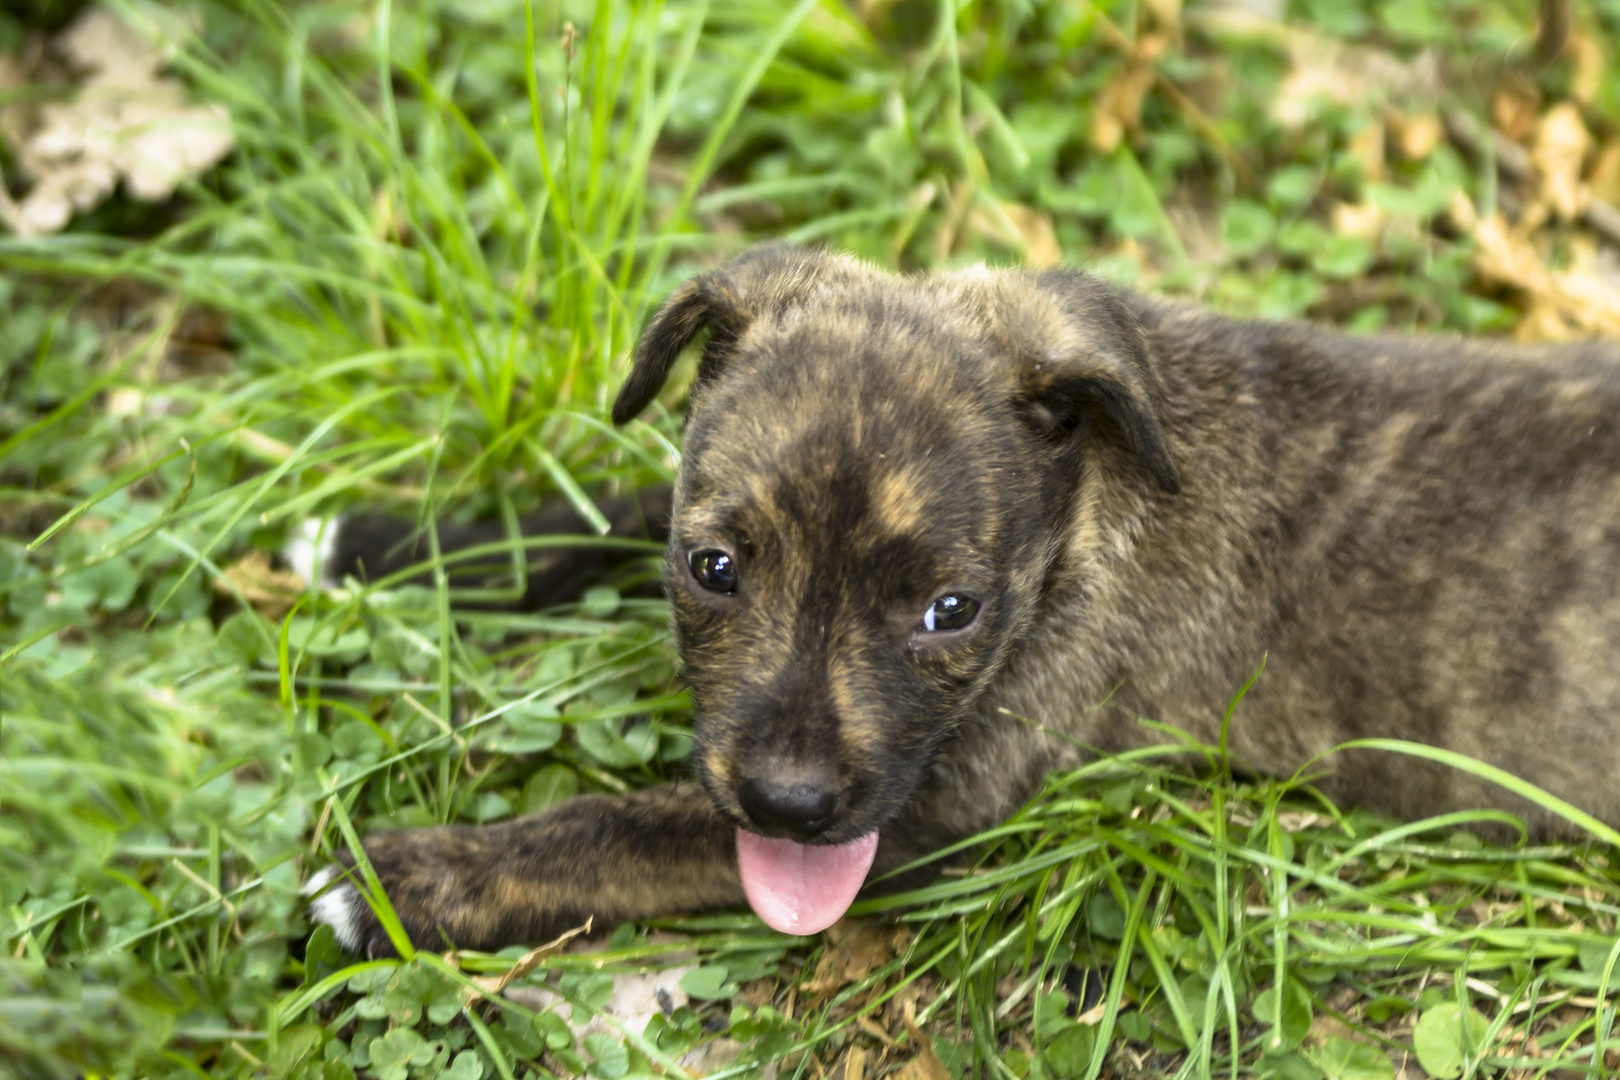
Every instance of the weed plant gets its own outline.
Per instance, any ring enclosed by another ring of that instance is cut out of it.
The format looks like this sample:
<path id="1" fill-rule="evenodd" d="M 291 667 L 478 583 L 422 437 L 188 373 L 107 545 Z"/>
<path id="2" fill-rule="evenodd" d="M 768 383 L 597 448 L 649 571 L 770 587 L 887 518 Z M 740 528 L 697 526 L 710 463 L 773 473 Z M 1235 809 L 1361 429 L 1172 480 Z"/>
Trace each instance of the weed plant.
<path id="1" fill-rule="evenodd" d="M 56 237 L 0 239 L 0 680 L 0 1075 L 481 1077 L 682 1075 L 681 1054 L 730 1038 L 741 1055 L 714 1075 L 875 1075 L 1048 1078 L 1142 1075 L 1319 1077 L 1602 1075 L 1611 1062 L 1618 884 L 1614 833 L 1564 807 L 1584 845 L 1486 844 L 1474 829 L 1515 825 L 1489 811 L 1399 825 L 1325 803 L 1304 778 L 1263 783 L 1231 776 L 1219 748 L 1168 744 L 1066 773 L 932 885 L 856 906 L 892 932 L 880 963 L 841 967 L 835 941 L 786 939 L 739 912 L 620 927 L 596 954 L 550 956 L 518 981 L 559 996 L 541 1010 L 478 989 L 523 952 L 354 958 L 306 921 L 299 887 L 333 852 L 376 828 L 503 820 L 588 790 L 620 791 L 679 775 L 691 744 L 662 602 L 635 598 L 651 560 L 561 610 L 498 615 L 452 587 L 439 552 L 414 576 L 283 596 L 270 561 L 304 520 L 363 505 L 417 517 L 504 518 L 564 498 L 592 519 L 590 496 L 669 479 L 678 455 L 680 386 L 645 421 L 615 431 L 603 419 L 640 320 L 680 277 L 761 237 L 827 242 L 896 266 L 1040 257 L 1050 244 L 1119 281 L 1195 297 L 1239 313 L 1490 332 L 1514 324 L 1517 300 L 1474 278 L 1469 240 L 1434 226 L 1457 191 L 1488 207 L 1496 175 L 1445 144 L 1372 178 L 1356 142 L 1381 105 L 1324 101 L 1303 129 L 1281 126 L 1270 108 L 1291 63 L 1277 39 L 1135 3 L 689 0 L 199 3 L 189 24 L 154 6 L 119 9 L 176 44 L 174 67 L 202 96 L 232 109 L 238 152 L 156 212 L 116 198 Z M 1467 107 L 1523 47 L 1532 5 L 1514 0 L 1336 0 L 1290 9 L 1295 28 L 1412 57 L 1436 49 Z M 577 1043 L 565 1026 L 606 1002 L 612 974 L 697 956 L 683 1005 L 636 1034 L 604 1027 Z M 1168 38 L 1128 136 L 1100 149 L 1110 98 L 1147 34 Z M 1333 201 L 1372 202 L 1401 225 L 1371 239 L 1330 230 Z M 1620 123 L 1620 84 L 1609 65 L 1586 106 L 1595 123 Z M 1581 15 L 1610 57 L 1620 9 L 1608 1 Z M 1563 94 L 1571 75 L 1560 66 L 1536 73 L 1542 94 Z"/>

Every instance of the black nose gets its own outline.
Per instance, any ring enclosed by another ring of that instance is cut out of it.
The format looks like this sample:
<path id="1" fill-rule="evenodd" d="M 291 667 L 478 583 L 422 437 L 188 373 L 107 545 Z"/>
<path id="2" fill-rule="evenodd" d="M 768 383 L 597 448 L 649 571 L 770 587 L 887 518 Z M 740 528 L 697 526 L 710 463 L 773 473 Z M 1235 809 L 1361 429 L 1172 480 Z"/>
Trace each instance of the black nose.
<path id="1" fill-rule="evenodd" d="M 761 827 L 805 838 L 812 837 L 827 829 L 839 802 L 837 794 L 813 784 L 801 783 L 782 784 L 760 779 L 750 779 L 744 782 L 739 793 L 739 799 L 745 811 Z"/>

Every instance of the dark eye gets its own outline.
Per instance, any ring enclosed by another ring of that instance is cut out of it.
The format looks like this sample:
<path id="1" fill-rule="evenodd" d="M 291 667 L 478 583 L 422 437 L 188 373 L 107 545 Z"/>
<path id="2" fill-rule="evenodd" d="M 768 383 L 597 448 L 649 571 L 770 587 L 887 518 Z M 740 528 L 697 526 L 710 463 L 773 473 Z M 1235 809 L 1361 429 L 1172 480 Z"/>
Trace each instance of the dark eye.
<path id="1" fill-rule="evenodd" d="M 729 554 L 717 549 L 700 549 L 689 553 L 688 562 L 693 576 L 702 587 L 710 591 L 726 594 L 733 593 L 736 589 L 738 578 L 735 562 Z"/>
<path id="2" fill-rule="evenodd" d="M 971 597 L 952 594 L 940 597 L 926 610 L 923 619 L 923 626 L 926 631 L 945 631 L 961 629 L 972 623 L 980 608 L 979 602 Z"/>

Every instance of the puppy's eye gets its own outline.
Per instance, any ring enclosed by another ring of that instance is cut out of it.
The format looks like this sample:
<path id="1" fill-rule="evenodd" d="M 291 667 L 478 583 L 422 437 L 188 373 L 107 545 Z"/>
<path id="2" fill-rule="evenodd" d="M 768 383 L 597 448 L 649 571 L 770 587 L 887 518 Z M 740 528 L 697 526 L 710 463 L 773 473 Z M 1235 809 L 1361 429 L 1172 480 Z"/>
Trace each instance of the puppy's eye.
<path id="1" fill-rule="evenodd" d="M 688 562 L 693 576 L 702 587 L 713 592 L 728 594 L 736 590 L 738 579 L 737 569 L 733 558 L 726 552 L 716 549 L 699 549 L 689 553 Z"/>
<path id="2" fill-rule="evenodd" d="M 971 597 L 952 594 L 937 598 L 925 612 L 923 618 L 923 628 L 930 632 L 962 629 L 972 623 L 980 608 L 979 602 Z"/>

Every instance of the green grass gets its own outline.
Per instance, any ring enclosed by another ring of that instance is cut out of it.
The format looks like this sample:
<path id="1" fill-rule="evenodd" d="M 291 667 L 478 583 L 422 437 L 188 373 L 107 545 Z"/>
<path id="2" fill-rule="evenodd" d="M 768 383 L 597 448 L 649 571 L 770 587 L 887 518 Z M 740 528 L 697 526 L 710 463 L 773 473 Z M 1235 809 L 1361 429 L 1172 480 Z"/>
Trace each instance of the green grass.
<path id="1" fill-rule="evenodd" d="M 212 583 L 252 550 L 276 551 L 303 517 L 364 504 L 425 517 L 503 515 L 668 478 L 677 453 L 680 394 L 620 432 L 604 419 L 640 319 L 682 275 L 766 236 L 827 242 L 899 267 L 1040 256 L 1043 220 L 1067 257 L 1123 280 L 1249 314 L 1328 317 L 1353 326 L 1508 330 L 1526 300 L 1474 275 L 1471 242 L 1440 220 L 1455 191 L 1492 207 L 1495 175 L 1446 145 L 1372 175 L 1355 139 L 1384 114 L 1373 102 L 1325 103 L 1303 129 L 1284 128 L 1269 111 L 1290 63 L 1273 35 L 1216 28 L 1189 12 L 1144 100 L 1137 135 L 1101 150 L 1093 126 L 1131 40 L 1165 30 L 1145 5 L 907 0 L 871 6 L 870 24 L 837 0 L 632 3 L 205 4 L 174 65 L 202 96 L 231 106 L 239 152 L 160 212 L 117 200 L 46 240 L 0 239 L 0 606 L 0 1074 L 493 1076 L 657 1073 L 722 1030 L 746 1046 L 734 1072 L 819 1077 L 861 1046 L 874 1076 L 914 1057 L 907 1002 L 953 1076 L 1386 1076 L 1407 1050 L 1443 1075 L 1599 1075 L 1611 1033 L 1620 865 L 1609 832 L 1573 846 L 1487 846 L 1468 830 L 1491 813 L 1400 825 L 1325 804 L 1303 783 L 1246 783 L 1222 774 L 1218 749 L 1195 776 L 1146 753 L 1051 778 L 1043 795 L 975 850 L 976 869 L 857 909 L 896 917 L 910 933 L 873 971 L 840 981 L 831 944 L 792 942 L 739 913 L 621 928 L 598 957 L 553 956 L 530 974 L 586 1010 L 603 1000 L 604 975 L 698 950 L 695 1002 L 627 1043 L 596 1036 L 579 1058 L 549 1013 L 462 997 L 468 975 L 508 970 L 515 954 L 361 964 L 307 926 L 297 888 L 328 852 L 377 827 L 503 819 L 584 790 L 623 790 L 679 773 L 690 742 L 662 604 L 623 596 L 651 564 L 566 609 L 514 617 L 473 612 L 446 586 L 334 590 L 267 614 Z M 1531 3 L 1343 0 L 1296 7 L 1294 25 L 1410 56 L 1441 45 L 1453 106 L 1480 109 L 1496 72 L 1520 66 Z M 1335 203 L 1379 205 L 1396 225 L 1373 240 L 1329 233 Z M 1611 63 L 1584 114 L 1601 141 L 1620 126 L 1620 82 Z M 1101 1008 L 1076 1021 L 1061 978 L 1071 967 L 1105 974 Z M 1580 8 L 1582 25 L 1612 56 L 1620 7 Z M 1571 72 L 1530 71 L 1548 103 L 1568 95 Z M 1555 227 L 1547 258 L 1572 259 L 1579 231 Z M 672 928 L 692 936 L 677 948 L 649 935 Z"/>

